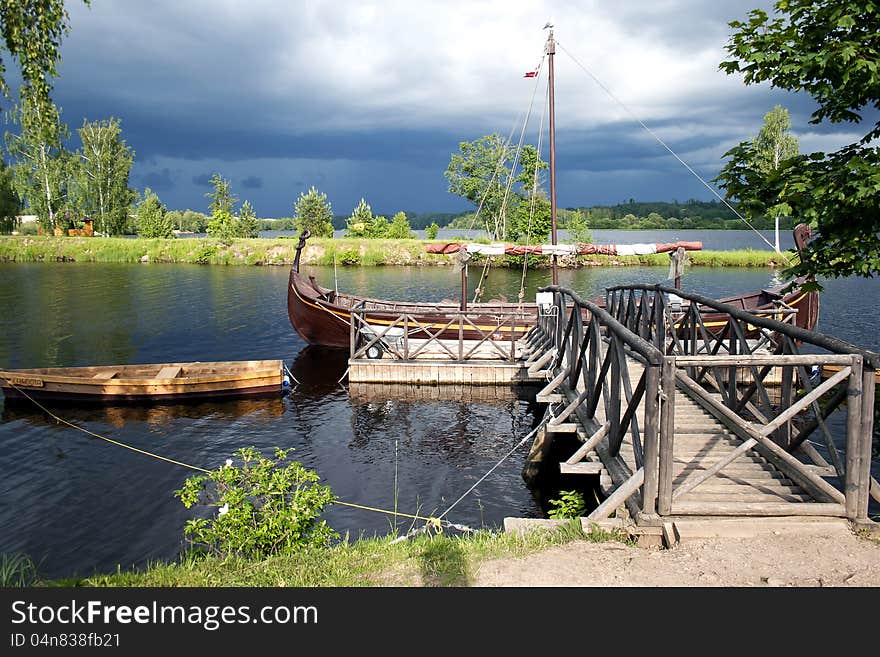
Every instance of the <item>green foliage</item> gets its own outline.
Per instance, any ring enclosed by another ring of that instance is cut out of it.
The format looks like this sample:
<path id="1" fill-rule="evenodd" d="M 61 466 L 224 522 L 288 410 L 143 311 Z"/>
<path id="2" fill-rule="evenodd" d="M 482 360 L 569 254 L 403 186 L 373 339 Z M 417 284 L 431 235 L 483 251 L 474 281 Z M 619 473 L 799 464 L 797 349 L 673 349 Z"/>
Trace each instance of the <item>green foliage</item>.
<path id="1" fill-rule="evenodd" d="M 425 229 L 425 234 L 426 238 L 431 240 L 436 239 L 439 231 L 439 227 L 436 222 L 432 222 L 432 223 L 428 225 Z"/>
<path id="2" fill-rule="evenodd" d="M 173 225 L 167 214 L 167 210 L 158 197 L 150 188 L 146 188 L 143 198 L 137 206 L 136 223 L 138 236 L 144 238 L 173 238 Z"/>
<path id="3" fill-rule="evenodd" d="M 765 115 L 762 127 L 753 141 L 741 143 L 725 154 L 729 159 L 715 180 L 726 192 L 728 199 L 737 201 L 741 211 L 748 217 L 763 216 L 770 218 L 782 218 L 791 212 L 791 207 L 779 198 L 783 190 L 781 173 L 798 154 L 798 140 L 790 134 L 790 121 L 788 111 L 777 104 L 773 109 Z"/>
<path id="4" fill-rule="evenodd" d="M 373 215 L 372 220 L 366 225 L 365 232 L 365 237 L 369 239 L 379 239 L 386 238 L 390 226 L 386 217 L 381 215 Z"/>
<path id="5" fill-rule="evenodd" d="M 0 161 L 0 233 L 8 234 L 18 229 L 21 223 L 18 217 L 21 213 L 21 209 L 19 201 L 14 189 L 13 180 L 13 172 L 1 158 Z"/>
<path id="6" fill-rule="evenodd" d="M 581 517 L 586 510 L 586 505 L 582 494 L 577 491 L 560 491 L 560 497 L 555 499 L 550 500 L 550 504 L 553 508 L 548 513 L 548 517 L 556 519 L 564 519 Z"/>
<path id="7" fill-rule="evenodd" d="M 209 264 L 216 255 L 217 253 L 217 246 L 213 244 L 203 244 L 195 254 L 194 261 L 197 264 Z"/>
<path id="8" fill-rule="evenodd" d="M 549 232 L 549 205 L 541 190 L 541 171 L 548 166 L 539 158 L 535 148 L 527 145 L 520 151 L 518 164 L 515 149 L 499 135 L 493 133 L 471 142 L 460 142 L 459 153 L 452 153 L 445 175 L 449 185 L 449 191 L 473 203 L 479 212 L 480 228 L 485 227 L 493 239 L 514 240 L 529 237 L 532 199 L 535 198 L 535 216 L 531 221 L 531 243 L 542 241 Z M 513 171 L 514 164 L 521 167 L 519 174 Z"/>
<path id="9" fill-rule="evenodd" d="M 572 241 L 578 243 L 592 243 L 592 236 L 589 224 L 588 214 L 582 211 L 578 210 L 571 213 L 568 217 L 564 227 L 568 233 Z"/>
<path id="10" fill-rule="evenodd" d="M 206 232 L 213 236 L 227 241 L 236 238 L 256 238 L 259 234 L 259 222 L 253 209 L 249 202 L 245 201 L 240 208 L 238 216 L 234 216 L 234 208 L 237 198 L 232 192 L 230 182 L 216 173 L 209 179 L 215 190 L 205 195 L 210 199 L 209 208 L 211 213 L 205 228 Z"/>
<path id="11" fill-rule="evenodd" d="M 347 248 L 342 251 L 339 256 L 340 260 L 340 264 L 350 266 L 361 265 L 361 258 L 359 250 L 355 248 Z"/>
<path id="12" fill-rule="evenodd" d="M 815 125 L 823 121 L 860 123 L 865 108 L 880 109 L 880 6 L 872 2 L 853 2 L 849 0 L 825 0 L 822 4 L 808 0 L 780 0 L 773 6 L 778 16 L 772 19 L 762 10 L 751 11 L 747 22 L 731 22 L 735 31 L 726 47 L 731 59 L 719 65 L 727 73 L 742 72 L 746 84 L 769 82 L 772 86 L 789 91 L 806 91 L 819 105 L 810 118 Z M 802 255 L 801 262 L 784 272 L 789 276 L 872 276 L 880 272 L 880 235 L 877 230 L 880 201 L 880 147 L 873 142 L 880 134 L 880 120 L 857 142 L 832 153 L 803 155 L 783 161 L 778 172 L 758 193 L 771 194 L 798 220 L 811 222 L 819 233 Z M 742 160 L 749 153 L 733 153 Z"/>
<path id="13" fill-rule="evenodd" d="M 362 238 L 377 239 L 385 237 L 389 227 L 387 218 L 383 216 L 373 216 L 370 205 L 362 198 L 347 220 L 347 229 L 346 236 Z"/>
<path id="14" fill-rule="evenodd" d="M 49 118 L 27 97 L 13 117 L 21 125 L 18 134 L 7 132 L 5 136 L 7 149 L 13 161 L 13 186 L 17 195 L 26 202 L 32 213 L 37 215 L 44 230 L 50 234 L 56 226 L 56 217 L 69 199 L 72 162 L 71 154 L 62 147 L 62 142 L 69 134 L 67 127 L 61 121 L 57 108 L 42 109 L 51 113 L 51 131 L 48 127 Z"/>
<path id="15" fill-rule="evenodd" d="M 324 520 L 318 519 L 324 508 L 334 500 L 330 487 L 318 484 L 319 478 L 315 472 L 305 469 L 300 462 L 287 461 L 289 450 L 275 449 L 274 458 L 263 457 L 254 447 L 240 449 L 237 454 L 242 464 L 233 466 L 231 459 L 223 466 L 209 474 L 191 477 L 175 494 L 188 509 L 202 500 L 220 506 L 217 516 L 192 519 L 186 523 L 185 534 L 193 545 L 217 556 L 240 556 L 253 559 L 264 559 L 272 555 L 288 554 L 309 548 L 326 547 L 336 535 Z"/>
<path id="16" fill-rule="evenodd" d="M 168 212 L 169 219 L 175 229 L 183 232 L 200 233 L 206 232 L 209 217 L 203 213 L 188 209 L 184 211 L 174 210 Z"/>
<path id="17" fill-rule="evenodd" d="M 80 160 L 74 171 L 77 187 L 74 201 L 79 213 L 95 220 L 95 230 L 106 235 L 119 235 L 124 233 L 128 223 L 128 209 L 136 194 L 128 187 L 130 172 L 134 158 L 134 152 L 121 137 L 121 127 L 119 119 L 111 118 L 106 121 L 85 122 L 78 132 L 83 146 L 76 154 Z"/>
<path id="18" fill-rule="evenodd" d="M 313 236 L 331 238 L 333 237 L 332 211 L 331 205 L 327 200 L 326 194 L 319 192 L 313 185 L 306 194 L 301 193 L 294 207 L 296 227 L 301 231 L 308 229 Z"/>
<path id="19" fill-rule="evenodd" d="M 30 587 L 37 578 L 37 569 L 36 565 L 30 557 L 22 553 L 15 553 L 11 554 L 3 553 L 0 557 L 0 587 Z"/>
<path id="20" fill-rule="evenodd" d="M 62 37 L 69 32 L 69 16 L 62 0 L 40 0 L 36 2 L 7 1 L 0 4 L 0 30 L 4 50 L 17 59 L 19 70 L 23 83 L 20 87 L 21 103 L 33 108 L 33 121 L 27 129 L 38 135 L 39 141 L 56 147 L 59 143 L 57 129 L 57 111 L 51 100 L 52 85 L 48 79 L 57 75 L 56 64 L 59 60 L 59 50 Z M 9 88 L 5 78 L 6 67 L 0 60 L 0 91 L 8 96 Z"/>
<path id="21" fill-rule="evenodd" d="M 259 234 L 258 222 L 254 211 L 249 201 L 245 201 L 242 205 L 239 211 L 239 215 L 235 224 L 236 237 L 251 238 L 256 238 Z"/>
<path id="22" fill-rule="evenodd" d="M 394 216 L 384 235 L 389 239 L 407 239 L 415 237 L 411 231 L 410 224 L 405 213 L 403 212 L 397 212 Z"/>

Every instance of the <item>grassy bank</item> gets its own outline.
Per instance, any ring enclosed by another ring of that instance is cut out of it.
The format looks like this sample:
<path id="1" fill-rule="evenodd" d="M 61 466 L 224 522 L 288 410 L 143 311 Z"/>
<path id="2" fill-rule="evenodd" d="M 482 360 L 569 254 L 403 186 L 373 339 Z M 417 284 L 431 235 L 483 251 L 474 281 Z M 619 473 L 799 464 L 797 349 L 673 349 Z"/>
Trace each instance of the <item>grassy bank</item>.
<path id="1" fill-rule="evenodd" d="M 23 262 L 178 263 L 224 265 L 268 265 L 289 266 L 293 261 L 297 240 L 287 238 L 222 240 L 210 238 L 163 239 L 25 236 L 2 236 L 0 240 L 0 262 Z M 361 240 L 341 238 L 337 239 L 311 239 L 303 253 L 302 264 L 353 266 L 406 265 L 452 266 L 455 261 L 453 256 L 426 253 L 424 240 Z M 737 251 L 695 251 L 687 253 L 692 265 L 714 267 L 775 267 L 787 264 L 770 251 L 741 250 Z M 670 262 L 667 253 L 654 255 L 615 257 L 605 256 L 583 256 L 559 259 L 563 267 L 642 265 L 665 266 Z M 496 258 L 497 265 L 522 267 L 522 258 L 503 256 Z M 532 256 L 530 266 L 550 266 L 548 257 Z M 481 256 L 471 260 L 477 265 L 482 262 Z"/>
<path id="2" fill-rule="evenodd" d="M 606 532 L 594 526 L 593 531 L 585 534 L 576 520 L 557 529 L 531 532 L 526 534 L 482 531 L 469 535 L 421 537 L 393 544 L 390 538 L 365 539 L 342 543 L 332 548 L 307 550 L 288 555 L 276 556 L 258 562 L 234 558 L 183 557 L 179 563 L 156 563 L 139 572 L 118 572 L 64 580 L 27 582 L 32 586 L 159 587 L 174 586 L 196 587 L 241 586 L 345 587 L 356 586 L 468 586 L 481 562 L 487 559 L 517 558 L 557 545 L 565 544 L 575 540 L 604 541 L 618 540 L 628 542 L 624 535 Z"/>

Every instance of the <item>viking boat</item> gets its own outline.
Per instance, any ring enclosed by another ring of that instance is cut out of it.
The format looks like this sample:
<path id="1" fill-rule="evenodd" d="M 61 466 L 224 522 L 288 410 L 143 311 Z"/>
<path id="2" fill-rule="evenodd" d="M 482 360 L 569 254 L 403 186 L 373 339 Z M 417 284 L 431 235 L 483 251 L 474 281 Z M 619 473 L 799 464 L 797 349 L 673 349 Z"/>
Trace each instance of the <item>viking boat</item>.
<path id="1" fill-rule="evenodd" d="M 286 380 L 285 369 L 282 360 L 257 360 L 253 361 L 231 361 L 117 365 L 0 370 L 0 387 L 7 399 L 23 399 L 65 401 L 176 402 L 191 399 L 277 394 L 282 393 Z"/>
<path id="2" fill-rule="evenodd" d="M 341 348 L 354 348 L 353 313 L 358 316 L 359 331 L 368 326 L 374 331 L 397 336 L 403 332 L 423 338 L 494 340 L 510 342 L 522 337 L 534 324 L 539 310 L 536 302 L 483 301 L 467 304 L 467 258 L 470 254 L 499 255 L 550 255 L 553 284 L 558 284 L 557 258 L 561 255 L 634 255 L 666 252 L 680 256 L 682 250 L 700 250 L 701 242 L 680 242 L 669 244 L 604 245 L 584 244 L 558 244 L 557 235 L 555 120 L 554 113 L 554 63 L 555 45 L 551 28 L 545 51 L 548 57 L 549 141 L 551 245 L 432 243 L 426 246 L 428 252 L 462 255 L 460 302 L 429 303 L 378 299 L 342 293 L 319 284 L 313 276 L 303 277 L 300 267 L 303 250 L 310 235 L 306 229 L 301 233 L 290 272 L 287 293 L 288 319 L 297 333 L 309 344 Z M 737 308 L 779 319 L 779 309 L 796 310 L 795 323 L 804 328 L 813 329 L 818 317 L 818 292 L 802 290 L 804 280 L 718 300 Z M 795 231 L 795 242 L 799 250 L 812 234 L 807 226 L 799 226 Z M 702 314 L 708 326 L 726 322 L 726 314 L 718 313 L 716 319 L 709 308 Z M 596 303 L 604 306 L 604 298 L 596 297 Z"/>

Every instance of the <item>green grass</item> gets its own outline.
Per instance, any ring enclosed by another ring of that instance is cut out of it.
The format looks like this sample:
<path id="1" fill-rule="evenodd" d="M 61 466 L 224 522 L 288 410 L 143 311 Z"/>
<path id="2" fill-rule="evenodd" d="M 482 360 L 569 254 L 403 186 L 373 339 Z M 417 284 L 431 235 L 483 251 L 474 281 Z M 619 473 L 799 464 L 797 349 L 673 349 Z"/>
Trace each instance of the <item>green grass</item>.
<path id="1" fill-rule="evenodd" d="M 143 587 L 166 587 L 269 586 L 276 587 L 465 586 L 470 585 L 481 562 L 487 559 L 520 557 L 577 540 L 629 542 L 624 535 L 602 531 L 595 527 L 586 534 L 580 530 L 579 520 L 553 530 L 539 530 L 524 534 L 483 530 L 465 535 L 420 536 L 412 540 L 393 543 L 391 538 L 370 538 L 343 542 L 331 548 L 307 550 L 290 555 L 276 556 L 260 561 L 252 561 L 236 558 L 219 559 L 185 554 L 178 563 L 153 563 L 142 571 L 126 571 L 50 581 L 35 581 L 34 586 Z"/>
<path id="2" fill-rule="evenodd" d="M 222 240 L 210 238 L 149 239 L 125 238 L 26 236 L 0 236 L 0 262 L 91 262 L 114 263 L 136 262 L 229 265 L 268 265 L 289 266 L 293 262 L 297 240 L 287 238 Z M 345 238 L 329 239 L 314 238 L 309 241 L 303 253 L 302 263 L 307 265 L 344 266 L 418 265 L 451 266 L 456 262 L 453 256 L 426 253 L 424 240 L 361 240 Z M 786 262 L 770 250 L 741 250 L 737 251 L 695 251 L 687 253 L 692 266 L 721 267 L 773 267 L 786 266 Z M 642 256 L 577 256 L 572 266 L 666 266 L 670 262 L 667 253 Z M 498 266 L 522 267 L 522 257 L 505 256 L 494 259 Z M 532 256 L 530 266 L 549 268 L 549 258 Z M 478 265 L 484 262 L 485 256 L 475 256 L 471 263 Z"/>
<path id="3" fill-rule="evenodd" d="M 37 578 L 37 566 L 30 557 L 22 553 L 17 553 L 9 554 L 3 553 L 0 557 L 0 587 L 23 587 L 30 586 Z"/>

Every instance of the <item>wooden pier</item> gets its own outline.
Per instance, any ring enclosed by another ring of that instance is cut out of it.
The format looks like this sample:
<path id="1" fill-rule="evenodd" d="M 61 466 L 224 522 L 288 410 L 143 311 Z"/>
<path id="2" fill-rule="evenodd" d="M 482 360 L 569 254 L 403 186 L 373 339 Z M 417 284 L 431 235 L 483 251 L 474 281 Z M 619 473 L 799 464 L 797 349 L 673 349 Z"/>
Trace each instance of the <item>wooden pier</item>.
<path id="1" fill-rule="evenodd" d="M 701 296 L 658 285 L 609 288 L 604 309 L 556 285 L 546 289 L 554 294 L 554 312 L 544 314 L 526 343 L 533 373 L 548 381 L 536 398 L 548 404 L 549 417 L 531 450 L 530 459 L 539 461 L 557 433 L 574 433 L 583 442 L 559 468 L 562 473 L 598 475 L 605 498 L 587 520 L 603 520 L 624 510 L 640 525 L 661 527 L 683 517 L 842 517 L 868 526 L 868 496 L 880 500 L 880 488 L 870 474 L 875 379 L 880 356 L 831 337 L 794 326 L 784 311 L 778 319 L 762 318 Z M 837 410 L 845 412 L 844 435 L 836 436 L 829 416 Z M 670 293 L 685 301 L 674 313 L 667 301 Z M 715 320 L 709 328 L 701 315 L 711 313 Z M 836 372 L 823 380 L 818 372 Z M 718 313 L 724 313 L 726 320 L 718 323 Z"/>
<path id="2" fill-rule="evenodd" d="M 756 518 L 841 518 L 875 529 L 868 517 L 869 497 L 880 501 L 880 487 L 870 474 L 875 385 L 880 355 L 795 325 L 793 309 L 781 305 L 772 317 L 760 317 L 700 295 L 658 285 L 609 287 L 604 308 L 556 285 L 541 290 L 552 295 L 525 336 L 497 339 L 508 318 L 498 315 L 498 327 L 477 331 L 466 311 L 448 317 L 445 326 L 424 328 L 405 315 L 381 326 L 370 324 L 366 313 L 352 312 L 349 381 L 364 394 L 374 385 L 418 390 L 428 397 L 430 387 L 509 386 L 524 382 L 538 383 L 537 403 L 546 404 L 546 414 L 528 457 L 524 477 L 535 471 L 559 434 L 575 435 L 577 447 L 558 467 L 560 474 L 592 476 L 604 498 L 585 521 L 600 521 L 625 516 L 639 526 L 669 533 L 676 520 Z M 845 422 L 832 422 L 833 413 L 845 415 Z M 458 330 L 459 340 L 448 338 Z"/>

